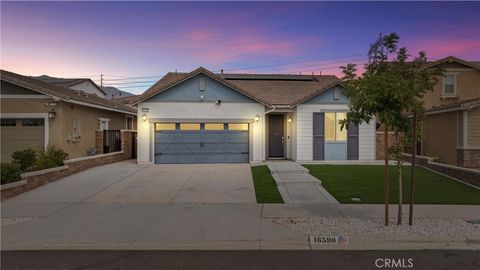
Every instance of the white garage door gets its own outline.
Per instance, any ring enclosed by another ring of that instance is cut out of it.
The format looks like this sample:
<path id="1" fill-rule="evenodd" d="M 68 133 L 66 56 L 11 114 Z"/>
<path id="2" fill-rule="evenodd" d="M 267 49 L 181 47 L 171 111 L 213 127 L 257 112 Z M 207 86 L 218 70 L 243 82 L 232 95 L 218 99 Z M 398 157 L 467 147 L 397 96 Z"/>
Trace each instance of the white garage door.
<path id="1" fill-rule="evenodd" d="M 13 152 L 17 150 L 22 150 L 30 147 L 35 150 L 44 150 L 45 144 L 45 124 L 43 118 L 14 119 L 12 118 L 1 118 L 1 162 L 9 162 Z"/>

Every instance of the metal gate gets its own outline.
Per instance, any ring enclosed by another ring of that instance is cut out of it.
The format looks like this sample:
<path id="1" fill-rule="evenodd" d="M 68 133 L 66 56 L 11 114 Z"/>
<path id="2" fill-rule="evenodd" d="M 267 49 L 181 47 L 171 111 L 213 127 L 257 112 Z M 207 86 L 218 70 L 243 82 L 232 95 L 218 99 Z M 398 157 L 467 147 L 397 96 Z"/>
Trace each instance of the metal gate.
<path id="1" fill-rule="evenodd" d="M 173 130 L 155 132 L 155 163 L 244 163 L 248 163 L 249 159 L 249 135 L 248 131 L 228 130 L 222 130 L 208 131 L 202 130 L 193 131 Z"/>
<path id="2" fill-rule="evenodd" d="M 121 139 L 120 130 L 104 130 L 103 133 L 103 153 L 109 153 L 114 152 L 121 151 Z"/>

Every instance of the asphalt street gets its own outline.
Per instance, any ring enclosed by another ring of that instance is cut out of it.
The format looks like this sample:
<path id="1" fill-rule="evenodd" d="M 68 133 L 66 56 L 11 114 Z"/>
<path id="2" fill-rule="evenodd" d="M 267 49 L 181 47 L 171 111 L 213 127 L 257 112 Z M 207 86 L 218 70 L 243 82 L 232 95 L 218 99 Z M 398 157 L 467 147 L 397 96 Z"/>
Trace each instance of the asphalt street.
<path id="1" fill-rule="evenodd" d="M 343 269 L 405 269 L 428 270 L 441 270 L 445 269 L 458 270 L 480 269 L 480 251 L 440 250 L 406 251 L 95 251 L 91 250 L 80 251 L 5 251 L 1 253 L 1 268 L 5 270 L 28 269 L 62 270 L 105 269 L 115 269 L 119 270 L 128 269 L 191 269 L 200 270 L 227 269 L 232 270 L 241 269 L 264 270 L 273 269 L 277 270 L 288 269 L 327 269 L 332 270 Z"/>

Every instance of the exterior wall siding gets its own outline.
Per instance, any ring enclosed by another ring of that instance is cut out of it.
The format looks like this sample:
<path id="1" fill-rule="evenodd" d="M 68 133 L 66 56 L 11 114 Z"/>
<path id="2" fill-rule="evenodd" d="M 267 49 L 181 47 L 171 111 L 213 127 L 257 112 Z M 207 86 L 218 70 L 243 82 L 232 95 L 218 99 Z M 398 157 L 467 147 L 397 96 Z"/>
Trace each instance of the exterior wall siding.
<path id="1" fill-rule="evenodd" d="M 335 86 L 308 100 L 303 103 L 304 104 L 331 104 L 329 103 L 338 104 L 348 104 L 348 99 L 343 95 L 342 90 L 343 88 L 339 86 Z M 334 99 L 334 90 L 337 89 L 340 91 L 339 94 L 338 99 Z"/>
<path id="2" fill-rule="evenodd" d="M 255 102 L 255 101 L 235 90 L 231 89 L 227 86 L 202 74 L 200 74 L 165 91 L 150 98 L 149 101 L 156 101 L 160 100 L 167 101 L 197 101 L 201 100 L 201 96 L 203 96 L 203 101 L 212 101 L 217 100 L 233 102 Z M 200 92 L 200 81 L 201 79 L 205 80 L 205 90 Z"/>
<path id="3" fill-rule="evenodd" d="M 476 107 L 476 108 L 467 111 L 467 148 L 475 148 L 479 150 L 480 150 L 480 107 Z"/>
<path id="4" fill-rule="evenodd" d="M 443 113 L 439 114 L 427 115 L 423 128 L 422 137 L 422 155 L 432 157 L 437 157 L 439 158 L 448 164 L 455 165 L 457 164 L 457 112 L 451 112 L 447 113 Z"/>
<path id="5" fill-rule="evenodd" d="M 296 160 L 301 161 L 313 161 L 313 112 L 344 111 L 349 111 L 347 104 L 302 104 L 297 106 L 296 115 Z M 371 120 L 370 124 L 361 124 L 359 127 L 359 160 L 374 160 L 375 156 L 375 122 Z"/>
<path id="6" fill-rule="evenodd" d="M 70 88 L 76 90 L 82 91 L 90 94 L 94 94 L 100 97 L 104 98 L 107 96 L 103 93 L 93 85 L 92 84 L 91 82 L 87 81 L 71 86 Z"/>
<path id="7" fill-rule="evenodd" d="M 170 122 L 185 122 L 185 119 L 198 119 L 200 123 L 204 119 L 220 119 L 223 123 L 232 122 L 232 119 L 248 119 L 253 120 L 258 113 L 260 118 L 258 122 L 252 122 L 250 125 L 250 162 L 260 162 L 264 160 L 265 146 L 265 131 L 263 127 L 265 126 L 264 105 L 257 103 L 224 103 L 217 105 L 213 102 L 154 102 L 151 101 L 138 104 L 138 116 L 143 116 L 142 108 L 147 108 L 150 110 L 146 114 L 149 120 L 145 121 L 140 120 L 138 123 L 138 163 L 153 163 L 154 139 L 154 121 L 163 122 L 159 119 L 166 119 Z"/>

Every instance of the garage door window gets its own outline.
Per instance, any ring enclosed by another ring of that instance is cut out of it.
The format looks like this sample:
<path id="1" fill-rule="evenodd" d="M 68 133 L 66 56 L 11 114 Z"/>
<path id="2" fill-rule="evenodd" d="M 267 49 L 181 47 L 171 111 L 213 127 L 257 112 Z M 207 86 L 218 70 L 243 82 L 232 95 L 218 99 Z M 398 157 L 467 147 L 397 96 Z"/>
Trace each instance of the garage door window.
<path id="1" fill-rule="evenodd" d="M 187 131 L 195 131 L 200 130 L 200 124 L 198 123 L 181 123 L 180 126 L 180 130 Z"/>
<path id="2" fill-rule="evenodd" d="M 22 126 L 44 126 L 44 119 L 22 119 Z"/>
<path id="3" fill-rule="evenodd" d="M 6 127 L 15 127 L 16 125 L 16 119 L 1 119 L 1 126 Z"/>
<path id="4" fill-rule="evenodd" d="M 156 123 L 155 126 L 155 130 L 158 131 L 167 131 L 176 130 L 176 124 L 174 123 Z"/>
<path id="5" fill-rule="evenodd" d="M 205 123 L 205 130 L 208 131 L 213 131 L 224 130 L 224 124 L 222 123 Z"/>
<path id="6" fill-rule="evenodd" d="M 234 131 L 248 131 L 248 124 L 246 123 L 231 123 L 228 125 L 228 129 Z"/>

